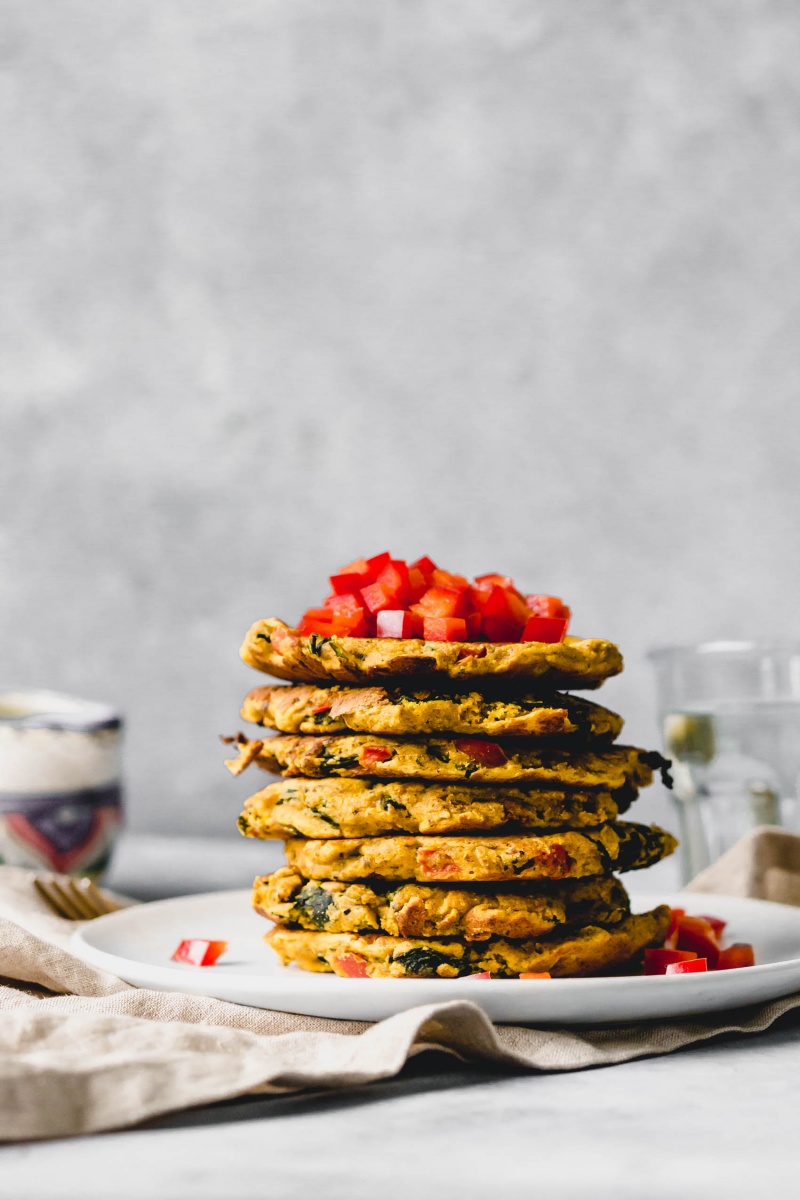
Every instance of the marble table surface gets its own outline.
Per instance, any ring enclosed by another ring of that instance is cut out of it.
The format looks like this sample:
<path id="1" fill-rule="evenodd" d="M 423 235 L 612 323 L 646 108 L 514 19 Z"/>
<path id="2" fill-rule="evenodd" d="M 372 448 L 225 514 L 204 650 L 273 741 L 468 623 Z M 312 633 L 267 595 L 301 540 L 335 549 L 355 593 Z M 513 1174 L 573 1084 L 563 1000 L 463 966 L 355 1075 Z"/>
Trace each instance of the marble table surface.
<path id="1" fill-rule="evenodd" d="M 800 1016 L 795 1012 L 758 1037 L 725 1038 L 668 1056 L 576 1073 L 535 1075 L 475 1069 L 438 1054 L 420 1055 L 394 1080 L 342 1093 L 244 1099 L 161 1118 L 129 1132 L 0 1148 L 0 1199 L 18 1200 L 302 1200 L 315 1194 L 327 1200 L 462 1197 L 555 1197 L 627 1200 L 708 1197 L 796 1197 L 800 1172 L 798 1082 L 800 1078 Z M 121 844 L 108 882 L 140 897 L 247 885 L 256 870 L 268 869 L 263 847 L 198 839 L 192 845 L 130 834 Z M 646 880 L 652 888 L 676 887 L 675 875 L 663 864 Z"/>

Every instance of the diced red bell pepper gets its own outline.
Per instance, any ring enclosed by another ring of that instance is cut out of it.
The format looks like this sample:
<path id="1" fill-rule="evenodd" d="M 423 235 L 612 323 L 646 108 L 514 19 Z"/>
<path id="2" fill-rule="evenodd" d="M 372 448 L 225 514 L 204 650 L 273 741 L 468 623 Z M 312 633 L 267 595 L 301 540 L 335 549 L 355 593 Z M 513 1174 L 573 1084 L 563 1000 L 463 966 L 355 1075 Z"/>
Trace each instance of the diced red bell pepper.
<path id="1" fill-rule="evenodd" d="M 457 739 L 454 744 L 461 752 L 466 754 L 482 766 L 491 767 L 500 767 L 509 760 L 501 746 L 494 742 L 477 739 Z"/>
<path id="2" fill-rule="evenodd" d="M 361 749 L 359 756 L 360 764 L 365 767 L 370 767 L 380 763 L 384 763 L 392 758 L 394 753 L 390 748 L 383 746 L 366 746 Z"/>
<path id="3" fill-rule="evenodd" d="M 429 580 L 432 576 L 434 571 L 438 569 L 437 565 L 429 556 L 423 556 L 409 564 L 409 571 L 418 570 Z"/>
<path id="4" fill-rule="evenodd" d="M 562 600 L 558 597 L 547 595 L 526 595 L 525 600 L 532 615 L 546 617 L 571 618 L 571 611 L 569 607 L 563 604 Z"/>
<path id="5" fill-rule="evenodd" d="M 529 615 L 526 605 L 515 589 L 495 585 L 490 590 L 476 593 L 476 603 L 483 616 L 499 617 L 517 623 L 522 629 L 528 619 Z"/>
<path id="6" fill-rule="evenodd" d="M 366 960 L 356 955 L 346 954 L 333 958 L 334 966 L 346 976 L 352 978 L 367 978 L 368 974 Z"/>
<path id="7" fill-rule="evenodd" d="M 369 624 L 362 610 L 357 612 L 335 612 L 330 609 L 310 609 L 304 615 L 298 627 L 298 631 L 305 636 L 314 633 L 327 637 L 335 636 L 350 637 L 366 637 L 369 632 Z"/>
<path id="8" fill-rule="evenodd" d="M 430 579 L 420 569 L 411 566 L 408 570 L 409 591 L 411 603 L 416 603 L 430 586 Z"/>
<path id="9" fill-rule="evenodd" d="M 469 587 L 468 580 L 464 576 L 448 572 L 436 567 L 431 574 L 432 583 L 434 586 L 458 589 L 465 589 Z"/>
<path id="10" fill-rule="evenodd" d="M 316 633 L 326 636 L 334 636 L 333 622 L 335 615 L 330 609 L 309 609 L 303 616 L 297 628 L 301 634 L 306 635 Z"/>
<path id="11" fill-rule="evenodd" d="M 522 642 L 533 641 L 544 643 L 558 643 L 562 641 L 566 633 L 568 622 L 566 618 L 532 616 L 528 619 L 521 636 Z"/>
<path id="12" fill-rule="evenodd" d="M 421 638 L 423 634 L 423 620 L 416 614 L 406 610 L 385 610 L 377 613 L 376 624 L 377 637 L 404 638 L 402 639 Z"/>
<path id="13" fill-rule="evenodd" d="M 670 922 L 665 940 L 665 945 L 672 946 L 673 940 L 677 934 L 678 927 L 680 921 L 686 914 L 684 908 L 671 908 Z"/>
<path id="14" fill-rule="evenodd" d="M 391 556 L 389 552 L 384 552 L 366 560 L 370 571 L 371 577 L 374 581 L 383 569 L 391 560 Z"/>
<path id="15" fill-rule="evenodd" d="M 378 574 L 376 582 L 397 598 L 397 608 L 406 608 L 411 601 L 411 592 L 408 567 L 402 560 L 390 560 Z"/>
<path id="16" fill-rule="evenodd" d="M 465 616 L 466 628 L 466 635 L 469 640 L 476 640 L 481 637 L 482 629 L 482 618 L 480 613 L 470 613 Z"/>
<path id="17" fill-rule="evenodd" d="M 705 921 L 712 926 L 716 937 L 719 940 L 728 922 L 717 917 L 705 914 L 697 914 L 698 918 Z"/>
<path id="18" fill-rule="evenodd" d="M 487 980 L 491 979 L 491 973 L 487 971 L 482 971 L 484 972 L 473 973 L 468 976 L 463 977 L 469 979 L 474 979 Z"/>
<path id="19" fill-rule="evenodd" d="M 685 915 L 679 922 L 676 941 L 678 950 L 692 950 L 707 960 L 711 970 L 715 968 L 719 955 L 719 947 L 713 927 L 704 919 Z"/>
<path id="20" fill-rule="evenodd" d="M 488 640 L 495 643 L 519 643 L 523 629 L 522 625 L 506 618 L 488 615 L 482 615 L 482 632 Z"/>
<path id="21" fill-rule="evenodd" d="M 331 711 L 332 703 L 329 701 L 322 701 L 312 706 L 311 712 L 316 715 Z"/>
<path id="22" fill-rule="evenodd" d="M 732 969 L 751 966 L 755 965 L 754 947 L 750 944 L 742 943 L 734 943 L 729 947 L 722 949 L 719 954 L 716 965 L 716 970 Z"/>
<path id="23" fill-rule="evenodd" d="M 361 596 L 366 607 L 373 615 L 386 609 L 395 609 L 404 607 L 395 592 L 378 582 L 374 582 L 361 589 Z"/>
<path id="24" fill-rule="evenodd" d="M 418 602 L 412 606 L 412 610 L 424 618 L 429 617 L 464 617 L 470 611 L 466 590 L 434 586 L 425 591 Z"/>
<path id="25" fill-rule="evenodd" d="M 423 635 L 425 640 L 432 641 L 467 641 L 466 621 L 459 617 L 427 617 L 423 617 Z"/>
<path id="26" fill-rule="evenodd" d="M 701 972 L 707 972 L 709 967 L 708 961 L 704 958 L 695 958 L 674 962 L 667 965 L 665 971 L 665 975 L 674 975 Z"/>
<path id="27" fill-rule="evenodd" d="M 367 613 L 353 613 L 351 614 L 338 614 L 334 621 L 334 633 L 339 636 L 346 637 L 363 638 L 371 635 L 373 628 L 371 619 Z"/>
<path id="28" fill-rule="evenodd" d="M 363 578 L 368 577 L 371 573 L 370 563 L 364 558 L 359 558 L 339 569 L 336 575 L 350 575 L 354 574 Z"/>
<path id="29" fill-rule="evenodd" d="M 324 603 L 324 607 L 337 614 L 356 614 L 365 615 L 367 610 L 359 593 L 351 592 L 339 594 L 335 593 L 327 597 Z"/>
<path id="30" fill-rule="evenodd" d="M 357 562 L 330 577 L 329 581 L 334 594 L 344 594 L 358 592 L 370 579 L 370 571 L 366 560 L 358 560 Z M 363 570 L 357 570 L 353 568 L 363 566 Z"/>
<path id="31" fill-rule="evenodd" d="M 504 588 L 514 588 L 513 580 L 509 577 L 494 573 L 490 573 L 476 577 L 473 584 L 477 590 L 489 593 L 494 586 Z"/>
<path id="32" fill-rule="evenodd" d="M 525 972 L 520 973 L 519 978 L 524 980 L 541 979 L 549 979 L 552 977 L 550 972 Z"/>
<path id="33" fill-rule="evenodd" d="M 175 951 L 171 956 L 172 961 L 181 962 L 201 967 L 214 965 L 218 959 L 228 948 L 228 941 L 193 939 L 187 939 L 181 941 Z"/>
<path id="34" fill-rule="evenodd" d="M 697 959 L 697 954 L 692 951 L 685 951 L 666 948 L 655 948 L 653 949 L 646 949 L 644 959 L 645 975 L 663 975 L 670 964 Z"/>

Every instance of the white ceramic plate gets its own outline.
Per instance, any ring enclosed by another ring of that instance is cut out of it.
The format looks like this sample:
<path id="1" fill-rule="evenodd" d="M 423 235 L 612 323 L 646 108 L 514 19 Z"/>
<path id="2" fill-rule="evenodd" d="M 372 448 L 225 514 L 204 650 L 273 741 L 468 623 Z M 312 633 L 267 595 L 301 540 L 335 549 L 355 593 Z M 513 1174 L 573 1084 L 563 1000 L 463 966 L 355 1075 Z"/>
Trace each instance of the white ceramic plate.
<path id="1" fill-rule="evenodd" d="M 75 953 L 87 962 L 140 987 L 189 992 L 252 1006 L 325 1017 L 367 1021 L 382 1019 L 415 1006 L 458 999 L 474 1000 L 493 1020 L 516 1023 L 591 1024 L 642 1019 L 665 1018 L 727 1009 L 779 997 L 800 989 L 800 909 L 756 900 L 697 894 L 647 894 L 631 897 L 634 911 L 644 911 L 661 902 L 687 908 L 691 914 L 711 913 L 729 921 L 724 943 L 746 941 L 755 945 L 756 967 L 679 976 L 558 979 L 540 981 L 460 979 L 351 979 L 283 967 L 262 940 L 269 923 L 251 910 L 249 891 L 231 891 L 178 898 L 135 906 L 95 920 L 75 932 L 72 945 Z M 200 968 L 170 962 L 170 955 L 185 937 L 229 941 L 229 949 L 216 966 Z"/>

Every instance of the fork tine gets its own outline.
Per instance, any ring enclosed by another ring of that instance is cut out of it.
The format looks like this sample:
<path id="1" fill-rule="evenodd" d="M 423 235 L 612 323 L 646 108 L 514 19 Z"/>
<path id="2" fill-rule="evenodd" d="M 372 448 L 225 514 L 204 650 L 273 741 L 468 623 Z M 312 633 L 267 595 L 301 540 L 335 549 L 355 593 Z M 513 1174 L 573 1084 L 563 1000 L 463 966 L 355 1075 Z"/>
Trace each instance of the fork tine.
<path id="1" fill-rule="evenodd" d="M 111 912 L 118 911 L 119 906 L 101 891 L 90 877 L 84 877 L 78 880 L 70 880 L 73 890 L 93 909 L 93 916 L 105 915 Z"/>
<path id="2" fill-rule="evenodd" d="M 98 888 L 94 880 L 86 877 L 82 880 L 78 880 L 77 885 L 92 905 L 94 905 L 101 917 L 108 912 L 119 912 L 121 907 L 112 900 L 109 900 L 108 896 Z"/>
<path id="3" fill-rule="evenodd" d="M 36 887 L 40 894 L 57 915 L 70 920 L 76 920 L 85 919 L 77 908 L 55 879 L 38 877 L 34 881 Z"/>
<path id="4" fill-rule="evenodd" d="M 68 878 L 62 886 L 65 891 L 72 902 L 81 914 L 82 919 L 92 920 L 100 914 L 96 907 L 77 885 L 74 879 Z"/>
<path id="5" fill-rule="evenodd" d="M 64 917 L 66 916 L 60 903 L 55 896 L 50 893 L 46 882 L 42 877 L 36 876 L 33 881 L 35 888 L 48 907 L 59 916 Z"/>
<path id="6" fill-rule="evenodd" d="M 68 914 L 70 919 L 75 920 L 83 920 L 87 919 L 84 911 L 66 888 L 56 878 L 51 878 L 48 882 L 51 889 L 60 899 L 65 910 Z"/>

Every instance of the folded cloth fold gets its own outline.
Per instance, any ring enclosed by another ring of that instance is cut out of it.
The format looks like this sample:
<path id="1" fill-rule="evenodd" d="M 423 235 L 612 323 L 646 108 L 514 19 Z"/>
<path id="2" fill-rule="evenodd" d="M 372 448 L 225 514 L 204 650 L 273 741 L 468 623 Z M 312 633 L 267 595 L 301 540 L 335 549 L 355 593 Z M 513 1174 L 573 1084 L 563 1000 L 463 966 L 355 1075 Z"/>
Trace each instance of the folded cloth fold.
<path id="1" fill-rule="evenodd" d="M 435 1048 L 469 1061 L 540 1071 L 568 1071 L 661 1054 L 725 1033 L 753 1033 L 766 1029 L 782 1014 L 800 1006 L 800 994 L 742 1010 L 673 1021 L 656 1021 L 592 1028 L 546 1029 L 493 1024 L 475 1003 L 454 1001 L 414 1008 L 375 1024 L 309 1017 L 246 1007 L 198 996 L 136 988 L 81 961 L 67 949 L 75 924 L 51 915 L 32 886 L 33 872 L 0 866 L 0 1126 L 0 1141 L 82 1134 L 130 1126 L 157 1115 L 245 1094 L 353 1086 L 394 1076 L 411 1056 Z M 693 882 L 689 889 L 800 902 L 800 837 L 775 829 L 756 830 Z"/>

